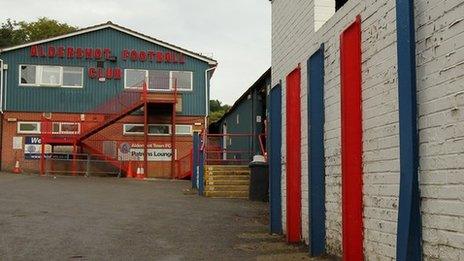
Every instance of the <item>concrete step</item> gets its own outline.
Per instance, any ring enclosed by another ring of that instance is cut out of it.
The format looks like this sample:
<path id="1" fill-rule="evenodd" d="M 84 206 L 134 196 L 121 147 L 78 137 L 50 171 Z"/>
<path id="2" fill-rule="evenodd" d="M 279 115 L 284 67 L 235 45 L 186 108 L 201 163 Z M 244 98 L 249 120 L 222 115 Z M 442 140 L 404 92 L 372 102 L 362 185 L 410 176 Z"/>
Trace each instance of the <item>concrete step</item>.
<path id="1" fill-rule="evenodd" d="M 213 185 L 207 184 L 205 188 L 205 191 L 222 191 L 226 192 L 235 191 L 241 191 L 248 192 L 249 188 L 249 185 Z"/>
<path id="2" fill-rule="evenodd" d="M 248 191 L 205 191 L 205 195 L 206 197 L 221 198 L 248 198 Z"/>
<path id="3" fill-rule="evenodd" d="M 244 181 L 242 180 L 249 181 L 250 181 L 250 176 L 240 175 L 242 176 L 230 175 L 214 175 L 210 176 L 205 176 L 205 180 L 208 181 L 228 181 L 239 180 Z"/>
<path id="4" fill-rule="evenodd" d="M 208 175 L 244 175 L 248 175 L 250 174 L 250 170 L 205 170 L 205 174 Z"/>
<path id="5" fill-rule="evenodd" d="M 205 167 L 205 171 L 225 171 L 234 170 L 238 171 L 247 170 L 249 171 L 249 167 L 246 165 L 206 165 Z"/>
<path id="6" fill-rule="evenodd" d="M 217 179 L 211 178 L 213 179 L 207 179 L 206 182 L 207 186 L 214 185 L 246 185 L 248 186 L 250 182 L 249 179 Z"/>

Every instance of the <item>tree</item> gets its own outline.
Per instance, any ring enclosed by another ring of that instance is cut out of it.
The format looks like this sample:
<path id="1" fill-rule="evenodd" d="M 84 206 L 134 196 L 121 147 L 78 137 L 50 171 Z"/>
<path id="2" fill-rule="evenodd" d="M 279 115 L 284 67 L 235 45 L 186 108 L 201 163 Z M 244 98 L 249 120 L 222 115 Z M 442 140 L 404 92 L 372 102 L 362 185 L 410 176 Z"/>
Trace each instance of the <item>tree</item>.
<path id="1" fill-rule="evenodd" d="M 230 106 L 226 104 L 222 105 L 222 102 L 218 100 L 210 100 L 209 103 L 210 108 L 210 112 L 209 119 L 210 123 L 215 122 L 221 118 L 230 108 Z"/>
<path id="2" fill-rule="evenodd" d="M 77 30 L 78 28 L 74 26 L 69 25 L 65 23 L 61 23 L 56 20 L 44 17 L 40 17 L 37 21 L 31 22 L 22 21 L 16 22 L 9 19 L 1 25 L 0 32 L 0 48 L 17 45 L 40 40 L 53 37 L 60 35 L 66 34 Z"/>

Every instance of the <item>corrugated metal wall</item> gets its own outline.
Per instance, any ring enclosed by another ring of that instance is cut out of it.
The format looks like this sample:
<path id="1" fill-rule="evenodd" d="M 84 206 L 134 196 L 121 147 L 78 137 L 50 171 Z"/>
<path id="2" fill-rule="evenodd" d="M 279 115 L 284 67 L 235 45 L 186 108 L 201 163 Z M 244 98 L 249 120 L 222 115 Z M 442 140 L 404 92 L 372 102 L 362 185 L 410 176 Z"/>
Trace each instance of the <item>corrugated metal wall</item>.
<path id="1" fill-rule="evenodd" d="M 265 107 L 265 101 L 263 101 L 258 92 L 259 88 L 256 88 L 251 91 L 248 96 L 243 99 L 236 107 L 221 120 L 220 127 L 221 132 L 223 132 L 223 127 L 225 123 L 227 126 L 227 134 L 253 134 L 252 138 L 246 137 L 247 138 L 230 136 L 231 142 L 228 141 L 227 150 L 251 150 L 255 154 L 261 154 L 258 135 L 264 132 L 264 120 L 266 116 Z M 257 116 L 261 116 L 261 122 L 257 122 Z M 227 158 L 234 158 L 234 154 L 229 154 Z M 239 120 L 237 121 L 237 116 Z"/>
<path id="2" fill-rule="evenodd" d="M 29 53 L 30 49 L 28 47 L 0 54 L 0 58 L 8 64 L 8 84 L 5 99 L 5 111 L 55 112 L 84 112 L 104 102 L 124 89 L 124 72 L 121 80 L 111 80 L 101 83 L 96 79 L 89 79 L 87 72 L 88 67 L 97 67 L 97 60 L 82 59 L 50 58 L 31 57 Z M 121 52 L 125 49 L 164 51 L 169 51 L 165 48 L 110 28 L 109 28 L 47 43 L 41 46 L 67 46 L 87 48 L 110 48 L 113 54 L 119 58 L 116 62 L 105 61 L 105 67 L 119 67 L 123 69 L 147 69 L 193 71 L 193 92 L 183 92 L 182 115 L 206 115 L 205 105 L 206 101 L 205 92 L 205 70 L 209 68 L 208 63 L 186 56 L 186 64 L 177 64 L 159 63 L 147 61 L 143 62 L 128 60 L 124 62 L 121 58 Z M 77 66 L 84 67 L 84 88 L 80 89 L 44 87 L 27 87 L 18 85 L 19 77 L 18 72 L 20 64 L 60 65 L 67 66 Z"/>

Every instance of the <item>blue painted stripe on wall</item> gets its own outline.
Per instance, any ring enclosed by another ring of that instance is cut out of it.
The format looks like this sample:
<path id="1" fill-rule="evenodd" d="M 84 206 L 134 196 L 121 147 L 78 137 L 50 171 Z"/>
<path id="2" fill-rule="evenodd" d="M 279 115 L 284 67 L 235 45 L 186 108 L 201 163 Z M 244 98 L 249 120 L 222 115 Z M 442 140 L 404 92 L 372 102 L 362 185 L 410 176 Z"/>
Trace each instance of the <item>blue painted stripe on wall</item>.
<path id="1" fill-rule="evenodd" d="M 193 137 L 193 165 L 191 183 L 192 181 L 192 188 L 196 188 L 197 190 L 197 182 L 198 172 L 197 174 L 199 159 L 200 148 L 199 144 L 200 140 L 199 134 L 200 135 L 198 132 L 194 132 Z"/>
<path id="2" fill-rule="evenodd" d="M 398 77 L 399 113 L 400 137 L 400 185 L 399 206 L 397 236 L 397 260 L 422 260 L 422 248 L 421 244 L 422 238 L 421 230 L 420 199 L 418 176 L 418 142 L 416 88 L 415 36 L 414 13 L 414 0 L 396 0 L 397 29 Z"/>
<path id="3" fill-rule="evenodd" d="M 282 103 L 282 94 L 281 85 L 279 84 L 271 89 L 269 110 L 270 118 L 269 133 L 270 139 L 269 158 L 270 180 L 270 229 L 271 233 L 282 234 L 281 197 L 281 158 L 282 136 L 281 127 L 282 129 L 282 111 L 281 107 Z"/>
<path id="4" fill-rule="evenodd" d="M 309 108 L 308 113 L 309 124 L 308 135 L 309 148 L 310 152 L 308 156 L 309 166 L 308 180 L 309 184 L 309 229 L 309 239 L 310 237 L 309 251 L 312 256 L 318 256 L 325 253 L 325 235 L 326 237 L 325 224 L 326 217 L 325 210 L 325 165 L 324 142 L 324 124 L 325 120 L 324 115 L 324 47 L 322 44 L 320 49 L 313 54 L 307 62 L 308 68 L 309 90 L 307 99 Z"/>

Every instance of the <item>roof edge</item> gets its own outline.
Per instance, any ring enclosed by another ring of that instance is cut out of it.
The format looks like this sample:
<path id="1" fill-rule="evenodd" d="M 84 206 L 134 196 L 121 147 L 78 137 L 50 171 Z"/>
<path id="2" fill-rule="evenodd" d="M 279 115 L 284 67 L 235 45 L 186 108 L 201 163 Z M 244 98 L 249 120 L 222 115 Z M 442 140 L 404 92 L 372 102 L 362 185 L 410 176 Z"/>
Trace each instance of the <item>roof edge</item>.
<path id="1" fill-rule="evenodd" d="M 265 79 L 268 74 L 270 75 L 271 73 L 271 66 L 266 72 L 261 75 L 244 93 L 239 97 L 229 109 L 221 118 L 214 122 L 210 124 L 210 125 L 221 122 L 224 118 L 231 114 L 238 106 L 242 100 L 246 98 L 249 93 L 261 82 Z"/>
<path id="2" fill-rule="evenodd" d="M 209 57 L 187 50 L 180 47 L 154 38 L 132 30 L 119 25 L 113 23 L 109 21 L 109 22 L 88 27 L 80 29 L 76 31 L 66 34 L 45 39 L 27 43 L 23 44 L 0 49 L 0 53 L 11 51 L 31 46 L 36 45 L 67 38 L 83 34 L 100 30 L 107 28 L 111 28 L 146 41 L 156 44 L 161 46 L 184 54 L 196 59 L 206 62 L 210 65 L 214 66 L 218 64 L 217 61 Z"/>

